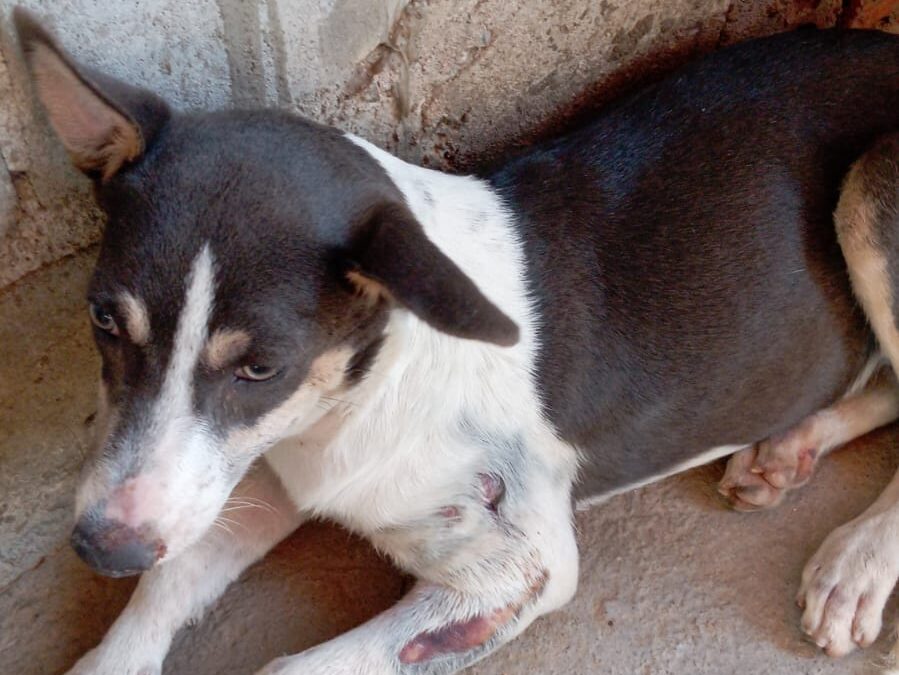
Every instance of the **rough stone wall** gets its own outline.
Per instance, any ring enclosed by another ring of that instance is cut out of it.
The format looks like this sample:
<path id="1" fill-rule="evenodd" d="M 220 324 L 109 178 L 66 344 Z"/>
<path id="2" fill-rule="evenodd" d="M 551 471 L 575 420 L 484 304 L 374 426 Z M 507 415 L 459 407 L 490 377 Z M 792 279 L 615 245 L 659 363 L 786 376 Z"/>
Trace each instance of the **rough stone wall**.
<path id="1" fill-rule="evenodd" d="M 286 108 L 357 133 L 409 160 L 441 168 L 464 169 L 559 124 L 576 111 L 596 105 L 624 84 L 722 44 L 807 23 L 888 25 L 897 0 L 374 0 L 20 0 L 46 18 L 68 50 L 79 59 L 119 77 L 155 90 L 180 109 L 267 105 Z M 8 26 L 12 0 L 0 0 L 0 288 L 41 266 L 96 242 L 102 222 L 90 199 L 90 184 L 73 170 L 34 105 L 20 57 Z"/>

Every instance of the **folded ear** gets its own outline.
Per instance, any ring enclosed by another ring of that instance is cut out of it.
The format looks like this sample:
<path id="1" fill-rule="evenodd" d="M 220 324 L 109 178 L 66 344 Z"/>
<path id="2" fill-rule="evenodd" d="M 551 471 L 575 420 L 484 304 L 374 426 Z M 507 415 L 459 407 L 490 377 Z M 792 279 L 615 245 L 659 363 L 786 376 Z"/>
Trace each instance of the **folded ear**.
<path id="1" fill-rule="evenodd" d="M 358 233 L 351 255 L 352 261 L 348 277 L 363 293 L 392 298 L 438 330 L 454 336 L 510 346 L 518 341 L 519 333 L 517 325 L 484 296 L 474 283 L 458 266 L 430 241 L 413 215 L 404 205 L 381 206 L 366 217 Z"/>
<path id="2" fill-rule="evenodd" d="M 118 81 L 77 63 L 66 54 L 32 14 L 17 6 L 13 12 L 14 24 L 33 79 L 38 97 L 43 105 L 52 126 L 67 150 L 75 166 L 89 175 L 106 180 L 120 170 L 122 166 L 138 159 L 146 150 L 154 137 L 170 116 L 168 107 L 162 100 L 151 93 Z"/>

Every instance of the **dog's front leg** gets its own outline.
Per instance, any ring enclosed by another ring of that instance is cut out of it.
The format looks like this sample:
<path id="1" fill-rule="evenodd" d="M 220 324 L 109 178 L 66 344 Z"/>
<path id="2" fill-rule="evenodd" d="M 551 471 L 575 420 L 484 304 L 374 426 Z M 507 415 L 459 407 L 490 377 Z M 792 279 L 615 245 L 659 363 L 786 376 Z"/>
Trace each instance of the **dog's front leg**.
<path id="1" fill-rule="evenodd" d="M 806 566 L 797 600 L 803 610 L 802 629 L 831 656 L 843 656 L 858 647 L 868 647 L 881 632 L 883 610 L 899 576 L 899 472 L 889 485 L 872 506 L 855 519 L 843 525 L 830 534 Z"/>
<path id="2" fill-rule="evenodd" d="M 301 517 L 283 489 L 276 475 L 263 460 L 249 473 L 235 489 L 222 514 L 222 527 L 213 527 L 201 540 L 169 562 L 165 562 L 144 574 L 128 604 L 99 645 L 79 660 L 68 675 L 158 675 L 173 636 L 184 623 L 197 616 L 247 567 L 259 559 L 300 524 Z"/>
<path id="3" fill-rule="evenodd" d="M 494 477 L 482 474 L 473 482 L 481 493 L 462 504 L 451 505 L 420 522 L 372 537 L 378 547 L 390 551 L 403 566 L 419 572 L 422 579 L 398 605 L 352 631 L 308 651 L 274 661 L 256 675 L 446 675 L 457 672 L 483 658 L 522 632 L 535 618 L 568 602 L 576 587 L 578 563 L 568 490 L 547 484 L 529 489 L 504 484 Z"/>
<path id="4" fill-rule="evenodd" d="M 519 634 L 541 613 L 537 607 L 546 578 L 537 576 L 515 601 L 503 601 L 471 595 L 450 588 L 420 583 L 396 606 L 360 627 L 322 645 L 297 655 L 280 658 L 269 664 L 256 675 L 444 675 L 457 672 L 481 659 Z"/>

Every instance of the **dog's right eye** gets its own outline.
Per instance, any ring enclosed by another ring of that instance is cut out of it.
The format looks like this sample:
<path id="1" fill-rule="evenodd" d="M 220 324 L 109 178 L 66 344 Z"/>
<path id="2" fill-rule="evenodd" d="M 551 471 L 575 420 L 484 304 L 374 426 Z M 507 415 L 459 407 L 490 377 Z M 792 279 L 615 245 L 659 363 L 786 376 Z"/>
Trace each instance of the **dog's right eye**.
<path id="1" fill-rule="evenodd" d="M 89 310 L 92 323 L 101 330 L 112 335 L 119 336 L 119 330 L 116 321 L 110 313 L 95 303 L 91 303 Z"/>
<path id="2" fill-rule="evenodd" d="M 257 364 L 251 364 L 240 367 L 235 371 L 235 375 L 238 379 L 253 382 L 263 382 L 271 379 L 280 372 L 276 368 Z"/>

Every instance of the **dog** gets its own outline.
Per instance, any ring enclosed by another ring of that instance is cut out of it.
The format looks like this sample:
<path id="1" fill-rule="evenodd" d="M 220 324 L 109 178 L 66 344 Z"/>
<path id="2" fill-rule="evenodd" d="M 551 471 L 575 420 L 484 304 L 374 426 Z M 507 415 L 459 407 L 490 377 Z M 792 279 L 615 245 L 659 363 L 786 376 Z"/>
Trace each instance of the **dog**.
<path id="1" fill-rule="evenodd" d="M 142 575 L 132 599 L 100 644 L 71 668 L 76 675 L 152 675 L 160 672 L 174 633 L 220 595 L 228 584 L 310 516 L 329 518 L 364 536 L 418 580 L 402 602 L 358 628 L 311 650 L 272 661 L 261 674 L 446 674 L 461 671 L 519 635 L 535 618 L 563 606 L 576 591 L 579 561 L 571 514 L 611 495 L 731 454 L 720 489 L 738 510 L 769 507 L 807 480 L 825 452 L 899 417 L 899 338 L 893 301 L 899 255 L 899 38 L 875 32 L 799 30 L 722 49 L 611 105 L 578 131 L 530 148 L 482 178 L 453 176 L 407 164 L 362 139 L 276 109 L 178 114 L 156 95 L 74 62 L 32 15 L 18 8 L 13 17 L 38 98 L 74 165 L 90 177 L 108 221 L 88 295 L 90 320 L 102 359 L 97 449 L 77 493 L 72 546 L 101 575 Z M 807 566 L 799 593 L 804 631 L 833 657 L 870 644 L 880 632 L 883 606 L 899 574 L 899 477 L 866 513 L 832 533 Z"/>

